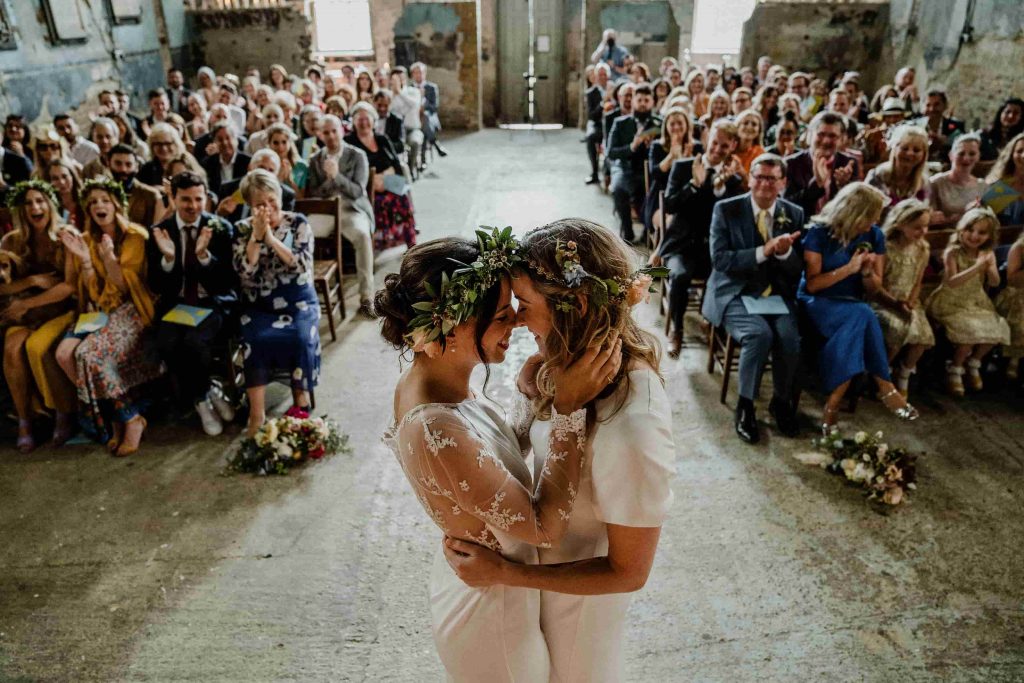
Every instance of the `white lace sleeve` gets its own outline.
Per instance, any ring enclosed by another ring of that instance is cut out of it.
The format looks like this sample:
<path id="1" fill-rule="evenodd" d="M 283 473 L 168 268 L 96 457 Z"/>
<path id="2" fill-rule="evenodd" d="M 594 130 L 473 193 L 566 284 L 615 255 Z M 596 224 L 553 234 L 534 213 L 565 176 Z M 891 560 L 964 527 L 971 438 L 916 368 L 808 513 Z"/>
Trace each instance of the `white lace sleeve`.
<path id="1" fill-rule="evenodd" d="M 530 399 L 524 394 L 517 390 L 514 393 L 510 414 L 510 425 L 518 440 L 521 451 L 525 457 L 531 448 L 530 439 L 530 431 L 535 418 Z"/>
<path id="2" fill-rule="evenodd" d="M 566 531 L 579 483 L 586 437 L 586 412 L 580 409 L 568 417 L 554 415 L 549 459 L 533 493 L 507 470 L 493 450 L 466 419 L 450 408 L 440 406 L 422 411 L 402 427 L 401 440 L 401 458 L 407 475 L 435 522 L 447 532 L 489 545 L 479 537 L 482 522 L 531 545 L 546 547 L 559 541 Z"/>

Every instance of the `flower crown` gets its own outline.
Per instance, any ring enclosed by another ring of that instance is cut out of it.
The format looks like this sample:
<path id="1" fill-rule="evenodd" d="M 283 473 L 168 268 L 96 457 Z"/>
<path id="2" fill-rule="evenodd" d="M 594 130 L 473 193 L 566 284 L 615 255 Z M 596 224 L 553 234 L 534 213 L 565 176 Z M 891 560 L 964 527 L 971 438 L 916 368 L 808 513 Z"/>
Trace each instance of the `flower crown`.
<path id="1" fill-rule="evenodd" d="M 654 291 L 652 284 L 654 278 L 667 277 L 670 269 L 663 267 L 645 266 L 624 277 L 601 278 L 588 272 L 581 266 L 577 242 L 557 240 L 555 251 L 555 259 L 562 272 L 558 274 L 553 273 L 541 264 L 531 261 L 526 264 L 535 273 L 553 283 L 563 285 L 571 289 L 578 289 L 588 280 L 593 283 L 590 298 L 592 304 L 600 307 L 625 304 L 630 307 L 642 301 L 648 301 L 650 293 Z M 579 310 L 575 295 L 568 295 L 555 302 L 555 309 L 567 313 Z"/>
<path id="2" fill-rule="evenodd" d="M 122 184 L 112 179 L 104 177 L 99 177 L 93 179 L 87 180 L 83 185 L 79 193 L 79 204 L 84 207 L 85 201 L 90 192 L 95 189 L 100 189 L 105 191 L 112 195 L 119 204 L 122 210 L 126 210 L 128 205 L 128 200 L 127 195 Z"/>
<path id="3" fill-rule="evenodd" d="M 405 339 L 414 352 L 426 351 L 429 357 L 434 357 L 445 349 L 447 335 L 457 326 L 476 316 L 480 311 L 485 292 L 493 286 L 501 275 L 508 272 L 521 261 L 518 252 L 518 242 L 512 235 L 511 225 L 501 230 L 495 227 L 483 226 L 476 233 L 480 254 L 470 265 L 449 257 L 453 263 L 462 266 L 450 275 L 443 273 L 439 291 L 427 281 L 423 285 L 432 300 L 411 303 L 417 314 L 409 323 L 409 332 L 405 334 Z"/>
<path id="4" fill-rule="evenodd" d="M 15 184 L 6 199 L 6 204 L 9 209 L 14 209 L 22 205 L 28 191 L 33 190 L 41 192 L 51 201 L 53 205 L 59 207 L 60 203 L 57 198 L 56 192 L 52 185 L 44 181 L 37 179 L 32 179 Z"/>

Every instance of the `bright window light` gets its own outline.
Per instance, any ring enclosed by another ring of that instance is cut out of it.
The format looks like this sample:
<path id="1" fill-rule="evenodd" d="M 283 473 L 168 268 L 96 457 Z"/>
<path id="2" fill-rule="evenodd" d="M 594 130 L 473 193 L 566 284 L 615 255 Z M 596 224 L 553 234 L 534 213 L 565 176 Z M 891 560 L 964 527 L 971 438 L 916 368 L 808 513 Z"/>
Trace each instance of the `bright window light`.
<path id="1" fill-rule="evenodd" d="M 351 56 L 373 55 L 373 49 L 369 0 L 313 0 L 312 5 L 312 16 L 314 23 L 317 52 L 324 55 Z"/>
<path id="2" fill-rule="evenodd" d="M 696 0 L 691 53 L 739 54 L 742 38 L 743 23 L 752 15 L 756 0 Z"/>

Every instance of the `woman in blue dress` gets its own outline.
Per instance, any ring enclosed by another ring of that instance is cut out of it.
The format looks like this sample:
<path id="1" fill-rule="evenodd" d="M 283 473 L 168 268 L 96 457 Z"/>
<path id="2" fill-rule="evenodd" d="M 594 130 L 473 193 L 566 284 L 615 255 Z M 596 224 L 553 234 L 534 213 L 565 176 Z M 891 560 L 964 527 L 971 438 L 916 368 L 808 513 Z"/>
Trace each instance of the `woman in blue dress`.
<path id="1" fill-rule="evenodd" d="M 817 329 L 826 341 L 819 355 L 819 370 L 828 396 L 823 412 L 822 432 L 826 435 L 836 432 L 838 407 L 852 379 L 866 371 L 875 379 L 883 404 L 901 419 L 912 420 L 918 417 L 917 412 L 891 383 L 887 351 L 879 322 L 865 298 L 881 289 L 886 249 L 884 234 L 876 224 L 889 200 L 883 193 L 863 182 L 853 182 L 844 187 L 811 221 L 812 225 L 803 239 L 805 270 L 798 289 L 798 298 Z"/>
<path id="2" fill-rule="evenodd" d="M 251 436 L 261 427 L 265 419 L 265 389 L 275 372 L 285 371 L 290 375 L 294 407 L 288 412 L 309 411 L 310 391 L 318 382 L 320 369 L 319 304 L 313 284 L 313 256 L 314 238 L 309 224 L 303 215 L 281 211 L 281 187 L 274 175 L 264 170 L 254 170 L 244 178 L 240 187 L 243 198 L 252 211 L 252 217 L 237 223 L 233 260 L 243 288 L 241 323 L 245 377 L 250 410 L 248 430 Z"/>

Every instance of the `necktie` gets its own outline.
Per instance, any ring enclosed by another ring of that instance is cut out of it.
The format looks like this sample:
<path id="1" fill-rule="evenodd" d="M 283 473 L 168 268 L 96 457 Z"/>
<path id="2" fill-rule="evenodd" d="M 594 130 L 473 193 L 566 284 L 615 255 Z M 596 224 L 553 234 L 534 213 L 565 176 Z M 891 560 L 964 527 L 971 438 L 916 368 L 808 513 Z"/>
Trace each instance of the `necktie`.
<path id="1" fill-rule="evenodd" d="M 199 263 L 196 251 L 195 226 L 184 227 L 186 238 L 185 242 L 184 267 L 183 280 L 184 300 L 187 305 L 195 306 L 199 303 L 198 288 L 198 269 Z"/>
<path id="2" fill-rule="evenodd" d="M 757 222 L 757 228 L 765 244 L 769 241 L 770 237 L 769 230 L 769 219 L 768 212 L 762 208 L 758 213 Z M 770 296 L 772 289 L 770 283 L 761 294 L 762 297 Z"/>

